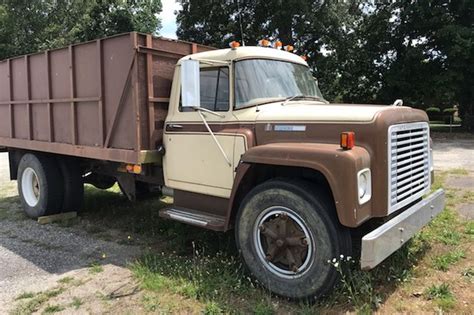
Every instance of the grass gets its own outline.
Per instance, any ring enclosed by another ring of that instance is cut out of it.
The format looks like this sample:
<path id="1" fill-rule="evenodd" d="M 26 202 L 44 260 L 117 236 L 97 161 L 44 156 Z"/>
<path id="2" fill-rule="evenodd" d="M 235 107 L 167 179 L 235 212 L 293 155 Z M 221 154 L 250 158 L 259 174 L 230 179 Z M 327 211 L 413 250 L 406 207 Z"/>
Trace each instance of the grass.
<path id="1" fill-rule="evenodd" d="M 89 268 L 89 273 L 92 274 L 97 274 L 103 272 L 103 266 L 96 262 L 93 262 Z"/>
<path id="2" fill-rule="evenodd" d="M 70 306 L 74 308 L 76 310 L 78 310 L 79 309 L 82 304 L 83 306 L 83 302 L 80 298 L 76 297 L 73 297 L 73 299 L 71 303 L 70 302 Z"/>
<path id="3" fill-rule="evenodd" d="M 21 294 L 17 297 L 16 296 L 16 300 L 27 299 L 34 297 L 35 294 L 31 292 L 25 292 Z"/>
<path id="4" fill-rule="evenodd" d="M 289 301 L 275 297 L 250 278 L 241 262 L 234 244 L 233 233 L 218 233 L 159 219 L 157 210 L 169 203 L 169 198 L 148 198 L 135 205 L 128 202 L 114 191 L 101 191 L 86 186 L 86 210 L 78 224 L 89 226 L 88 233 L 99 236 L 108 231 L 117 230 L 114 241 L 124 244 L 130 243 L 129 235 L 133 235 L 133 244 L 143 245 L 149 251 L 129 267 L 145 292 L 141 303 L 147 312 L 183 312 L 182 301 L 193 301 L 194 312 L 207 314 L 238 313 L 270 314 L 275 313 L 289 313 L 308 314 L 332 312 L 337 313 L 353 312 L 368 313 L 375 311 L 391 297 L 410 290 L 413 286 L 417 286 L 427 303 L 443 310 L 456 311 L 457 303 L 452 288 L 443 286 L 432 280 L 417 284 L 424 276 L 453 270 L 462 283 L 471 283 L 473 276 L 472 267 L 463 267 L 463 256 L 468 257 L 466 243 L 473 241 L 474 223 L 462 221 L 455 211 L 455 205 L 474 199 L 473 194 L 448 188 L 446 209 L 426 228 L 380 265 L 369 272 L 359 270 L 356 262 L 346 262 L 341 274 L 343 280 L 331 295 L 320 299 L 315 303 Z M 448 172 L 436 173 L 433 189 L 442 187 Z M 410 311 L 410 302 L 402 297 L 395 308 L 400 312 Z M 96 262 L 89 267 L 89 273 L 94 274 L 102 272 L 103 267 Z M 449 173 L 458 176 L 465 176 L 466 170 L 456 169 Z M 36 297 L 26 297 L 24 301 L 33 301 Z M 59 283 L 71 283 L 69 279 Z M 43 300 L 40 305 L 47 303 Z"/>
<path id="5" fill-rule="evenodd" d="M 74 278 L 72 277 L 65 277 L 60 279 L 56 282 L 63 284 L 68 284 L 74 281 Z"/>
<path id="6" fill-rule="evenodd" d="M 276 312 L 271 303 L 279 303 L 279 312 L 289 311 L 299 313 L 318 313 L 336 309 L 342 312 L 354 310 L 363 313 L 369 313 L 379 308 L 390 295 L 401 287 L 409 287 L 420 269 L 430 269 L 442 271 L 448 270 L 466 256 L 465 250 L 458 247 L 467 240 L 468 232 L 472 233 L 473 224 L 461 221 L 453 208 L 471 195 L 454 190 L 447 190 L 447 205 L 445 210 L 427 227 L 380 265 L 369 272 L 359 270 L 358 264 L 345 262 L 346 266 L 339 265 L 342 282 L 333 294 L 312 304 L 283 302 L 271 296 L 266 290 L 250 279 L 233 248 L 226 245 L 233 241 L 232 236 L 228 236 L 228 240 L 221 238 L 217 242 L 208 241 L 215 233 L 196 231 L 195 235 L 193 228 L 172 226 L 164 232 L 169 237 L 170 247 L 161 249 L 161 253 L 150 252 L 132 266 L 133 273 L 140 281 L 144 289 L 157 293 L 166 290 L 206 303 L 206 309 L 210 302 L 224 312 L 230 312 L 236 309 L 243 313 L 270 314 Z M 450 310 L 456 305 L 455 295 L 443 296 L 443 285 L 437 291 L 428 283 L 427 296 L 435 296 L 432 300 L 441 310 Z M 442 187 L 448 172 L 437 173 L 433 190 Z M 175 233 L 183 233 L 200 241 L 191 246 L 187 240 Z M 456 169 L 448 174 L 465 177 L 467 170 Z M 248 302 L 243 305 L 237 301 L 244 299 Z"/>
<path id="7" fill-rule="evenodd" d="M 466 257 L 466 254 L 464 250 L 460 249 L 455 250 L 439 256 L 435 257 L 433 261 L 433 267 L 438 270 L 444 271 L 448 270 L 450 266 L 456 263 L 460 260 Z"/>
<path id="8" fill-rule="evenodd" d="M 37 311 L 47 302 L 52 298 L 57 296 L 63 292 L 64 292 L 64 288 L 56 288 L 45 291 L 39 292 L 35 294 L 29 294 L 25 295 L 25 293 L 16 298 L 21 301 L 11 313 L 12 315 L 16 315 L 31 314 Z"/>
<path id="9" fill-rule="evenodd" d="M 432 285 L 425 290 L 424 295 L 427 300 L 434 300 L 439 307 L 444 311 L 448 311 L 448 310 L 452 309 L 455 303 L 455 299 L 452 293 L 448 284 L 444 283 L 438 285 Z"/>
<path id="10" fill-rule="evenodd" d="M 44 310 L 42 313 L 43 314 L 51 314 L 59 312 L 64 310 L 65 308 L 63 306 L 57 305 L 48 305 Z"/>

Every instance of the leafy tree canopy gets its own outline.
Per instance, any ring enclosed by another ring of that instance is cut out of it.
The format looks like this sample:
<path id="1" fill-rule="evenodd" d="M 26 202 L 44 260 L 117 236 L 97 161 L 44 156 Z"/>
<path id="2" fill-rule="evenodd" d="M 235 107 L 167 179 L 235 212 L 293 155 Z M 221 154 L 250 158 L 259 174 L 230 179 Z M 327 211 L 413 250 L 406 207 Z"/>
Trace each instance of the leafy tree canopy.
<path id="1" fill-rule="evenodd" d="M 161 0 L 66 0 L 62 1 L 54 0 L 0 0 L 0 59 L 11 56 L 24 54 L 46 49 L 55 48 L 73 43 L 95 39 L 124 32 L 135 31 L 150 33 L 156 33 L 161 26 L 158 15 L 161 11 Z"/>
<path id="2" fill-rule="evenodd" d="M 473 112 L 474 32 L 474 0 L 431 0 L 375 2 L 306 0 L 257 0 L 253 1 L 239 0 L 216 1 L 200 0 L 181 0 L 182 8 L 177 17 L 179 38 L 225 48 L 231 40 L 245 41 L 247 45 L 255 45 L 258 40 L 263 38 L 278 39 L 296 46 L 298 54 L 308 55 L 308 64 L 314 69 L 322 89 L 327 98 L 334 101 L 374 103 L 391 103 L 398 98 L 404 99 L 405 104 L 425 108 L 433 105 L 443 107 L 459 104 L 462 112 Z"/>

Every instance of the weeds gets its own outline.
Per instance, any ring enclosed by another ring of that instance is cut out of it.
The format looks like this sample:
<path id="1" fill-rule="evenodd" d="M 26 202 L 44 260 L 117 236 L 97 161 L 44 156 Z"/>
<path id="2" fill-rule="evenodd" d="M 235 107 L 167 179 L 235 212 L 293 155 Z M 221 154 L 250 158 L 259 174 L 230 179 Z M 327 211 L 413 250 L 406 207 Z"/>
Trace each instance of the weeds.
<path id="1" fill-rule="evenodd" d="M 48 305 L 44 310 L 42 314 L 51 314 L 62 311 L 66 308 L 63 307 L 58 305 Z"/>
<path id="2" fill-rule="evenodd" d="M 67 284 L 71 283 L 74 279 L 75 278 L 69 277 L 65 277 L 63 278 L 62 278 L 57 281 L 58 283 Z"/>
<path id="3" fill-rule="evenodd" d="M 27 294 L 28 298 L 23 294 L 22 302 L 10 313 L 14 315 L 30 314 L 35 312 L 39 310 L 42 305 L 52 298 L 57 296 L 63 292 L 64 292 L 64 288 L 56 288 L 47 291 L 36 293 L 38 294 Z"/>
<path id="4" fill-rule="evenodd" d="M 349 256 L 345 258 L 342 254 L 339 258 L 333 258 L 332 260 L 328 260 L 328 263 L 333 265 L 339 273 L 341 280 L 341 286 L 343 293 L 354 306 L 358 312 L 366 313 L 366 312 L 379 307 L 382 298 L 374 292 L 374 285 L 375 279 L 372 273 L 361 271 L 358 267 L 353 259 Z"/>
<path id="5" fill-rule="evenodd" d="M 31 292 L 25 292 L 21 294 L 17 297 L 16 296 L 16 300 L 26 299 L 33 298 L 35 294 Z"/>
<path id="6" fill-rule="evenodd" d="M 97 274 L 103 272 L 103 267 L 99 263 L 95 262 L 94 263 L 93 262 L 89 268 L 89 273 L 93 274 Z"/>
<path id="7" fill-rule="evenodd" d="M 210 302 L 205 305 L 205 308 L 203 312 L 206 315 L 215 315 L 222 314 L 224 313 L 217 303 L 213 302 Z"/>
<path id="8" fill-rule="evenodd" d="M 80 307 L 83 303 L 83 302 L 80 298 L 76 297 L 73 297 L 73 299 L 71 303 L 70 302 L 70 306 L 72 306 L 75 310 L 76 308 L 76 310 L 80 308 Z"/>
<path id="9" fill-rule="evenodd" d="M 149 312 L 153 312 L 157 311 L 160 305 L 160 304 L 154 297 L 147 295 L 146 294 L 143 298 L 143 302 L 145 309 Z"/>
<path id="10" fill-rule="evenodd" d="M 457 249 L 457 250 L 452 251 L 442 255 L 435 257 L 433 261 L 433 267 L 438 270 L 445 271 L 447 271 L 451 265 L 466 257 L 465 251 L 461 249 Z"/>
<path id="11" fill-rule="evenodd" d="M 453 307 L 455 303 L 455 299 L 452 293 L 448 284 L 444 283 L 438 285 L 433 285 L 427 288 L 424 293 L 427 300 L 431 300 L 435 301 L 438 306 L 443 310 L 448 310 Z"/>
<path id="12" fill-rule="evenodd" d="M 219 252 L 214 255 L 203 255 L 196 249 L 192 258 L 178 255 L 166 255 L 163 253 L 160 255 L 146 255 L 142 259 L 132 266 L 133 273 L 141 280 L 143 288 L 154 291 L 159 291 L 166 288 L 172 292 L 180 294 L 190 298 L 195 298 L 201 300 L 224 302 L 235 293 L 243 293 L 244 289 L 249 287 L 249 284 L 244 282 L 242 266 L 239 260 L 232 256 Z"/>

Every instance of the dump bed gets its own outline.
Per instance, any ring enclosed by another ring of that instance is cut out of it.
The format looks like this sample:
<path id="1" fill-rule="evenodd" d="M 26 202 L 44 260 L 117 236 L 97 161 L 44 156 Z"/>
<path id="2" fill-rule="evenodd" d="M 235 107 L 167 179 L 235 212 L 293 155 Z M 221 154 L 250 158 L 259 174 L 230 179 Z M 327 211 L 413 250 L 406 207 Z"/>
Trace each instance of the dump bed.
<path id="1" fill-rule="evenodd" d="M 134 32 L 62 48 L 0 61 L 0 147 L 17 148 L 90 158 L 138 164 L 159 161 L 156 150 L 160 143 L 169 100 L 174 68 L 178 59 L 189 54 L 208 50 L 212 48 L 191 43 L 154 37 Z"/>

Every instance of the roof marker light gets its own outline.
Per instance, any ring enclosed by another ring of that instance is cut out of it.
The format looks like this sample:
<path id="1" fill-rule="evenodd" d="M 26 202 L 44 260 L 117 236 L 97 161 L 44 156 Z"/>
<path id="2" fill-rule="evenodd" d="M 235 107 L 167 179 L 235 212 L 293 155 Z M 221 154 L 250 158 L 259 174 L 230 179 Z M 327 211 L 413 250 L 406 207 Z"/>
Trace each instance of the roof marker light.
<path id="1" fill-rule="evenodd" d="M 233 49 L 237 49 L 235 48 L 240 47 L 240 43 L 237 41 L 233 41 L 229 43 L 229 46 Z"/>
<path id="2" fill-rule="evenodd" d="M 283 47 L 285 51 L 290 52 L 292 52 L 294 49 L 295 48 L 291 45 L 287 45 Z"/>
<path id="3" fill-rule="evenodd" d="M 258 46 L 265 47 L 270 47 L 271 45 L 270 41 L 266 39 L 263 39 L 258 41 Z"/>
<path id="4" fill-rule="evenodd" d="M 275 42 L 274 42 L 273 46 L 276 50 L 277 49 L 281 50 L 283 46 L 283 43 L 281 41 L 277 41 Z"/>
<path id="5" fill-rule="evenodd" d="M 301 55 L 300 57 L 305 61 L 307 61 L 308 57 L 305 55 Z"/>

